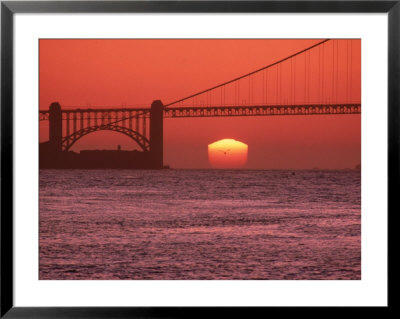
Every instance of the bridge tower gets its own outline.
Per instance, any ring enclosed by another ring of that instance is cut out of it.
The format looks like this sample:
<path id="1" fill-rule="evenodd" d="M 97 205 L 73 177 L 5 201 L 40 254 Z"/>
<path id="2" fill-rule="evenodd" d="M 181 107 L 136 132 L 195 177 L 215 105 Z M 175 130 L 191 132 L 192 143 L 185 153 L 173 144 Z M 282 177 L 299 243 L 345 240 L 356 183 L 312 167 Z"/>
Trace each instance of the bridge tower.
<path id="1" fill-rule="evenodd" d="M 60 103 L 56 102 L 50 105 L 49 110 L 49 146 L 51 150 L 52 153 L 58 153 L 62 151 L 62 115 Z"/>
<path id="2" fill-rule="evenodd" d="M 151 106 L 150 117 L 150 149 L 151 157 L 153 162 L 154 168 L 163 168 L 163 117 L 164 113 L 162 101 L 158 100 L 154 100 Z"/>

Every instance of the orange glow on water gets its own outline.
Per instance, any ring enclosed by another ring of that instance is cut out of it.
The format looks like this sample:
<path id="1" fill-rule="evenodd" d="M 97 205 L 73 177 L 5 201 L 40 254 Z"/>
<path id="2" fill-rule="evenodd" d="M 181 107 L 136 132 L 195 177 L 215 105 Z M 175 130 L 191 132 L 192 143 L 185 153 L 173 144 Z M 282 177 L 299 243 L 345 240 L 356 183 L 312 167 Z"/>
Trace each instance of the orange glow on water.
<path id="1" fill-rule="evenodd" d="M 244 167 L 247 161 L 248 151 L 248 145 L 239 141 L 232 139 L 223 139 L 208 145 L 208 156 L 210 164 L 215 168 L 226 168 L 224 169 L 240 168 Z"/>

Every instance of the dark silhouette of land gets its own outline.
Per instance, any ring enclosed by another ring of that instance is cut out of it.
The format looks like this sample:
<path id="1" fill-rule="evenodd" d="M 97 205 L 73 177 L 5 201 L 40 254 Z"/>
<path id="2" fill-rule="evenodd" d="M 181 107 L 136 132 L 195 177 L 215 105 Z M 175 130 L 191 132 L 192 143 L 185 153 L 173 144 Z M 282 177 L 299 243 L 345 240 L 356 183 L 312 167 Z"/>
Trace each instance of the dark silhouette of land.
<path id="1" fill-rule="evenodd" d="M 154 168 L 154 162 L 149 152 L 144 152 L 135 150 L 131 151 L 120 150 L 83 150 L 79 153 L 71 151 L 64 151 L 56 153 L 52 152 L 48 142 L 40 144 L 39 166 L 40 168 L 63 169 L 106 169 L 110 168 L 117 169 L 149 169 Z"/>

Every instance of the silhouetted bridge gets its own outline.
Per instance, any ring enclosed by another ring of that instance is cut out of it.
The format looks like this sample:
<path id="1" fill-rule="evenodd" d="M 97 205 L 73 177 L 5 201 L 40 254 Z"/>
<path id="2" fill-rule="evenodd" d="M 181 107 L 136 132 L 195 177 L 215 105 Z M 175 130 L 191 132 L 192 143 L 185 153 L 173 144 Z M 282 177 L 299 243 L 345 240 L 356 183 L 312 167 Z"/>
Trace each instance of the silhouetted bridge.
<path id="1" fill-rule="evenodd" d="M 321 67 L 321 47 L 329 41 L 323 40 L 315 45 L 265 67 L 237 78 L 168 104 L 164 106 L 159 100 L 153 102 L 150 108 L 87 108 L 61 109 L 60 103 L 52 103 L 48 111 L 40 110 L 39 117 L 41 121 L 49 121 L 49 142 L 46 142 L 46 149 L 49 154 L 59 154 L 68 150 L 81 138 L 93 132 L 106 130 L 113 131 L 126 135 L 136 142 L 143 152 L 148 152 L 152 168 L 163 168 L 163 118 L 214 117 L 255 116 L 318 115 L 361 114 L 361 103 L 337 103 L 340 87 L 338 66 L 333 63 L 331 72 L 327 72 L 330 79 L 329 87 L 323 77 L 324 71 Z M 304 79 L 296 86 L 296 60 L 303 54 L 309 53 L 305 56 Z M 310 50 L 319 47 L 319 73 L 312 70 L 310 59 Z M 262 84 L 257 97 L 264 103 L 253 103 L 256 99 L 254 92 L 254 77 L 258 75 L 261 80 L 260 72 L 262 75 Z M 268 79 L 268 73 L 273 66 L 277 68 L 273 81 L 275 96 L 271 97 Z M 281 64 L 290 61 L 289 81 L 283 81 Z M 308 102 L 313 97 L 309 91 L 314 87 L 318 88 L 317 96 L 325 103 Z M 348 91 L 351 84 L 349 74 L 353 72 L 348 67 L 346 87 L 348 100 L 352 99 Z M 310 79 L 312 73 L 317 74 L 318 81 L 314 85 Z M 239 87 L 243 79 L 249 79 L 246 87 Z M 304 93 L 301 97 L 303 103 L 297 102 L 299 93 Z M 246 101 L 239 99 L 246 90 Z M 189 101 L 197 105 L 189 106 L 182 104 Z M 330 93 L 328 102 L 324 97 L 326 92 Z M 231 92 L 226 88 L 234 86 Z M 347 66 L 349 66 L 349 57 L 347 57 Z M 333 59 L 335 47 L 333 43 Z M 333 103 L 336 95 L 336 103 Z M 273 98 L 275 103 L 271 104 Z"/>

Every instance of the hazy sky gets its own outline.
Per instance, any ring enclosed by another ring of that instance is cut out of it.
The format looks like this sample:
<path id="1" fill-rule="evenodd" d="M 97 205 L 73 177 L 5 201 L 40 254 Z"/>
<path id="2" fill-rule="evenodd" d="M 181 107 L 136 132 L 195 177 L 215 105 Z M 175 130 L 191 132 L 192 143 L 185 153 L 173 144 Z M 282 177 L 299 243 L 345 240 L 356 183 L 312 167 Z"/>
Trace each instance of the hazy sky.
<path id="1" fill-rule="evenodd" d="M 40 40 L 40 109 L 47 109 L 52 102 L 58 101 L 64 109 L 82 107 L 139 106 L 148 108 L 153 100 L 160 99 L 165 104 L 258 69 L 321 41 L 315 40 Z M 247 168 L 279 169 L 284 168 L 352 168 L 361 162 L 361 115 L 323 115 L 319 116 L 279 116 L 261 117 L 164 119 L 164 163 L 176 168 L 208 168 L 207 145 L 222 138 L 231 138 L 247 144 L 249 149 Z M 240 83 L 240 102 L 255 104 L 337 102 L 360 103 L 361 61 L 359 40 L 341 41 L 327 43 L 308 54 L 299 57 L 277 68 L 259 74 Z M 91 149 L 115 149 L 119 143 L 123 149 L 135 149 L 135 143 L 125 136 L 111 132 L 96 132 L 83 138 L 75 144 L 72 150 Z M 234 85 L 226 88 L 226 104 L 234 104 Z M 41 141 L 47 140 L 47 125 L 41 121 Z M 213 104 L 221 103 L 221 90 L 213 97 L 208 97 Z"/>

